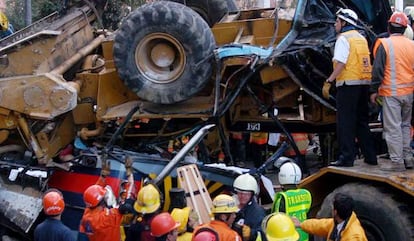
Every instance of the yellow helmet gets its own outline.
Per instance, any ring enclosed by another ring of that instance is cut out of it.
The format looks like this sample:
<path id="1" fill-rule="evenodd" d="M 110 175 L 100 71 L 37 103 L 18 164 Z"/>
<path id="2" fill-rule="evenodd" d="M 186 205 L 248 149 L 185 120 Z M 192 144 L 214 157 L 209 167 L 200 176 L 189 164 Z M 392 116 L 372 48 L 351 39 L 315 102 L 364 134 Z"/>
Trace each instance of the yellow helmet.
<path id="1" fill-rule="evenodd" d="M 278 213 L 273 213 L 265 217 L 262 223 L 262 227 L 265 232 L 268 241 L 297 241 L 299 238 L 299 234 L 296 230 L 293 222 L 290 217 L 283 213 L 277 212 Z"/>
<path id="2" fill-rule="evenodd" d="M 152 213 L 158 210 L 160 206 L 160 194 L 156 187 L 155 188 L 153 184 L 148 184 L 139 190 L 137 199 L 134 204 L 134 209 L 138 212 L 144 214 Z"/>
<path id="3" fill-rule="evenodd" d="M 178 228 L 178 232 L 181 233 L 185 232 L 187 228 L 187 224 L 189 219 L 190 211 L 191 211 L 190 207 L 186 207 L 182 209 L 176 208 L 175 208 L 172 210 L 171 215 L 172 217 L 175 221 L 180 223 L 180 225 Z"/>
<path id="4" fill-rule="evenodd" d="M 2 29 L 0 30 L 5 31 L 8 29 L 9 22 L 8 19 L 4 13 L 2 12 L 0 12 L 0 25 Z"/>
<path id="5" fill-rule="evenodd" d="M 212 206 L 213 205 L 211 212 L 214 214 L 217 213 L 235 213 L 239 211 L 239 209 L 236 202 L 233 197 L 226 194 L 221 194 L 217 196 L 216 196 L 212 202 Z"/>

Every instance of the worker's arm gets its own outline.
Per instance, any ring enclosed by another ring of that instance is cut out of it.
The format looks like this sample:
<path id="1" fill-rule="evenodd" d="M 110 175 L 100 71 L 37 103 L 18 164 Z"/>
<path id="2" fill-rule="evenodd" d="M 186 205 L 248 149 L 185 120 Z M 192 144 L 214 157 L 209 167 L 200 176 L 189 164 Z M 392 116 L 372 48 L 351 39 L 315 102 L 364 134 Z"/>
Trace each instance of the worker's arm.
<path id="1" fill-rule="evenodd" d="M 334 222 L 332 218 L 323 218 L 319 219 L 309 219 L 304 221 L 298 225 L 297 221 L 294 221 L 296 227 L 299 227 L 304 231 L 310 234 L 319 236 L 324 237 L 328 237 L 328 235 L 330 231 L 334 226 Z"/>
<path id="2" fill-rule="evenodd" d="M 371 103 L 376 103 L 376 100 L 378 89 L 384 77 L 385 66 L 386 62 L 386 53 L 384 48 L 382 44 L 379 44 L 378 48 L 376 50 L 375 57 L 373 62 L 372 75 L 372 79 L 370 87 L 370 92 L 371 94 L 370 99 Z"/>
<path id="3" fill-rule="evenodd" d="M 339 62 L 337 62 L 333 71 L 329 77 L 327 78 L 326 82 L 332 83 L 343 70 L 345 67 L 345 63 Z"/>

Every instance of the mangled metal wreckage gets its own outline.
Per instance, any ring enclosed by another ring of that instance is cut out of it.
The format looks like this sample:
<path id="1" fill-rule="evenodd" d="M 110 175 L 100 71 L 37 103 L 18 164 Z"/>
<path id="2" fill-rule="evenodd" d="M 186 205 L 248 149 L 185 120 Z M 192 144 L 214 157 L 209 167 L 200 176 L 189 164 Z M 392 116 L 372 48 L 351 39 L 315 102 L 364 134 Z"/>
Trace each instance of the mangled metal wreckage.
<path id="1" fill-rule="evenodd" d="M 278 8 L 272 8 L 238 11 L 223 5 L 222 1 L 186 1 L 187 6 L 174 2 L 156 2 L 144 5 L 135 10 L 125 18 L 117 31 L 113 33 L 98 30 L 94 24 L 99 16 L 92 5 L 79 6 L 63 16 L 55 13 L 0 41 L 0 146 L 1 158 L 0 208 L 2 229 L 16 231 L 30 239 L 35 224 L 42 219 L 40 196 L 47 187 L 55 187 L 62 190 L 67 204 L 63 219 L 73 230 L 77 229 L 83 208 L 82 194 L 86 187 L 94 183 L 100 172 L 102 151 L 108 155 L 112 170 L 108 181 L 116 192 L 123 177 L 122 158 L 128 155 L 133 157 L 136 181 L 159 174 L 178 150 L 185 146 L 182 137 L 193 135 L 204 126 L 212 123 L 218 126 L 198 143 L 195 154 L 199 162 L 216 162 L 219 151 L 223 150 L 229 163 L 233 161 L 228 145 L 228 131 L 259 132 L 284 132 L 291 138 L 289 133 L 301 131 L 318 132 L 333 130 L 335 122 L 335 96 L 324 99 L 321 92 L 323 83 L 331 70 L 332 51 L 335 40 L 334 20 L 337 8 L 353 8 L 359 14 L 361 29 L 372 43 L 376 35 L 386 31 L 386 24 L 391 11 L 388 1 L 337 1 L 297 0 L 293 20 L 278 18 Z M 231 185 L 236 172 L 199 165 L 203 175 L 213 183 L 220 183 L 211 192 L 216 193 Z M 173 153 L 167 150 L 173 139 Z M 213 18 L 209 9 L 215 9 Z"/>

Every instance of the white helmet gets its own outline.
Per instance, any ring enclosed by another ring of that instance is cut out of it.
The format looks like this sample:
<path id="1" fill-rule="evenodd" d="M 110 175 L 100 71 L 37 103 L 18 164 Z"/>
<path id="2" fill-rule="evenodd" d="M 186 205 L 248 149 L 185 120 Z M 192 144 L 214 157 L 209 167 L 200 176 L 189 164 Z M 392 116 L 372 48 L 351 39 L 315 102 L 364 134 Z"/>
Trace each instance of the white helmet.
<path id="1" fill-rule="evenodd" d="M 237 190 L 244 191 L 250 191 L 254 193 L 256 196 L 259 192 L 259 188 L 256 179 L 251 175 L 247 173 L 240 175 L 234 180 L 233 187 L 237 192 Z"/>
<path id="2" fill-rule="evenodd" d="M 279 174 L 278 175 L 279 183 L 282 185 L 295 184 L 295 185 L 299 183 L 302 177 L 302 173 L 300 167 L 296 164 L 293 162 L 285 162 L 280 168 Z"/>
<path id="3" fill-rule="evenodd" d="M 407 25 L 406 29 L 405 30 L 403 35 L 407 37 L 408 39 L 413 40 L 414 35 L 413 30 L 410 26 L 411 25 Z"/>
<path id="4" fill-rule="evenodd" d="M 347 22 L 352 25 L 357 26 L 358 16 L 353 10 L 349 9 L 344 9 L 340 8 L 336 13 L 337 17 Z"/>

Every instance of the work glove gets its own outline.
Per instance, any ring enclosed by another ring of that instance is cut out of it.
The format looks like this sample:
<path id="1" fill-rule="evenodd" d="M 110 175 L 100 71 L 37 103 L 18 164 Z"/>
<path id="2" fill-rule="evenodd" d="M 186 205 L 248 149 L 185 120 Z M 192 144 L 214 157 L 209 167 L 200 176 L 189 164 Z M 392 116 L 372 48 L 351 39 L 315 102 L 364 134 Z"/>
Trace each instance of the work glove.
<path id="1" fill-rule="evenodd" d="M 324 84 L 322 90 L 322 94 L 325 99 L 329 99 L 330 93 L 331 83 L 329 82 L 324 82 Z"/>
<path id="2" fill-rule="evenodd" d="M 101 175 L 103 177 L 107 177 L 110 173 L 110 162 L 108 161 L 104 162 L 102 162 Z"/>
<path id="3" fill-rule="evenodd" d="M 127 156 L 125 160 L 125 164 L 124 164 L 126 171 L 126 175 L 129 176 L 133 174 L 133 170 L 132 166 L 133 162 L 132 158 L 129 156 Z"/>
<path id="4" fill-rule="evenodd" d="M 251 231 L 250 227 L 246 225 L 242 225 L 242 237 L 244 241 L 248 241 L 249 240 L 251 235 Z"/>

